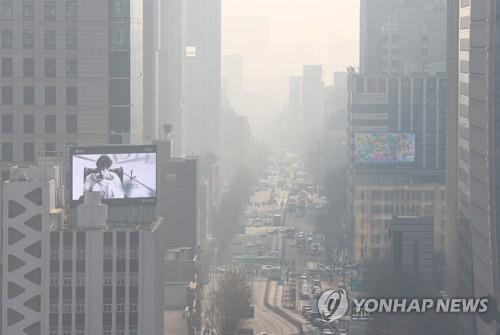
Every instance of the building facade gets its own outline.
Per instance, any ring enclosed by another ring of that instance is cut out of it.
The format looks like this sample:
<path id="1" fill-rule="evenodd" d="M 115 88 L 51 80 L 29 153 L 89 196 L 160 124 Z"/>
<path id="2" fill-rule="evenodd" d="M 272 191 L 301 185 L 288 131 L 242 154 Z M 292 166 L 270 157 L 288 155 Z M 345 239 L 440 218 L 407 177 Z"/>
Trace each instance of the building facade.
<path id="1" fill-rule="evenodd" d="M 118 144 L 142 142 L 143 117 L 142 113 L 143 23 L 142 1 L 135 0 L 89 1 L 9 1 L 2 2 L 0 18 L 1 41 L 0 54 L 2 71 L 0 156 L 3 175 L 7 179 L 9 166 L 24 162 L 35 162 L 38 156 L 64 154 L 68 145 L 76 144 L 83 145 L 110 143 Z"/>
<path id="2" fill-rule="evenodd" d="M 186 80 L 185 110 L 183 126 L 183 150 L 186 155 L 198 155 L 208 153 L 218 153 L 220 141 L 221 103 L 221 0 L 200 1 L 196 0 L 187 0 L 187 24 L 185 58 Z"/>
<path id="3" fill-rule="evenodd" d="M 416 76 L 412 77 L 400 76 L 374 76 L 351 72 L 349 76 L 349 134 L 360 132 L 407 132 L 415 134 L 416 158 L 416 164 L 414 168 L 421 170 L 431 170 L 444 172 L 446 160 L 447 98 L 447 83 L 445 75 L 433 76 Z"/>
<path id="4" fill-rule="evenodd" d="M 468 226 L 470 235 L 465 237 L 470 243 L 472 269 L 463 273 L 464 277 L 470 274 L 473 292 L 476 297 L 491 295 L 498 300 L 500 287 L 498 246 L 500 234 L 499 224 L 500 220 L 498 211 L 500 170 L 498 166 L 500 147 L 500 136 L 497 131 L 500 118 L 499 97 L 496 90 L 500 79 L 497 69 L 500 64 L 498 52 L 499 45 L 498 30 L 500 23 L 498 16 L 500 9 L 496 1 L 482 0 L 478 1 L 460 1 L 458 28 L 458 73 L 457 158 L 457 222 L 464 222 Z M 476 334 L 496 334 L 496 323 L 486 324 L 481 318 L 476 317 Z"/>
<path id="5" fill-rule="evenodd" d="M 107 214 L 108 207 L 100 203 L 100 193 L 87 193 L 83 204 L 78 207 L 78 215 L 65 222 L 61 205 L 59 177 L 54 167 L 31 167 L 27 168 L 13 168 L 12 178 L 4 184 L 6 192 L 3 202 L 4 208 L 4 241 L 3 252 L 7 260 L 4 264 L 3 291 L 8 293 L 2 302 L 3 318 L 3 334 L 77 335 L 90 334 L 163 334 L 163 295 L 157 293 L 163 291 L 163 260 L 164 224 L 163 219 L 156 219 L 148 223 L 135 224 L 110 221 Z"/>
<path id="6" fill-rule="evenodd" d="M 398 182 L 387 177 L 384 183 L 366 181 L 354 186 L 353 191 L 353 216 L 354 256 L 355 260 L 361 260 L 367 258 L 381 258 L 390 256 L 391 246 L 390 228 L 394 216 L 426 216 L 431 217 L 434 223 L 434 245 L 437 250 L 444 250 L 446 245 L 445 232 L 445 218 L 446 214 L 445 197 L 445 187 L 442 183 L 420 182 L 413 184 L 403 181 Z"/>

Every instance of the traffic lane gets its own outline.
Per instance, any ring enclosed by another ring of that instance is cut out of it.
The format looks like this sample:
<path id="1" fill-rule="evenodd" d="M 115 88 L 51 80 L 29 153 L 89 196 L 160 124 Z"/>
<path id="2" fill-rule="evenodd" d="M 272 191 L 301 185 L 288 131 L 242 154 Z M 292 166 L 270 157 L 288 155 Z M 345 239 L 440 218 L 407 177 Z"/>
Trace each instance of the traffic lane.
<path id="1" fill-rule="evenodd" d="M 298 330 L 291 324 L 289 322 L 273 312 L 264 305 L 264 301 L 267 281 L 263 280 L 262 281 L 254 280 L 253 282 L 254 298 L 254 307 L 255 313 L 254 318 L 251 323 L 254 329 L 254 334 L 258 334 L 260 332 L 265 332 L 269 335 L 298 335 Z M 276 299 L 276 290 L 270 289 L 268 293 L 273 301 Z"/>

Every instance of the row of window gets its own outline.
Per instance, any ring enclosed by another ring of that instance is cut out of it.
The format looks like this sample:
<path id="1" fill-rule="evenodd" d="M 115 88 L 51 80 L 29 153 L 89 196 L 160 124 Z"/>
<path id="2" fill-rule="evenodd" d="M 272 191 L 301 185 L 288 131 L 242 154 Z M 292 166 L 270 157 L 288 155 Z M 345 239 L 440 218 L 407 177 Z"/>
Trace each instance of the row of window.
<path id="1" fill-rule="evenodd" d="M 435 191 L 410 191 L 402 190 L 400 191 L 371 191 L 371 198 L 374 200 L 383 200 L 381 199 L 390 200 L 394 200 L 398 199 L 405 200 L 421 200 L 423 199 L 429 201 L 435 201 Z M 445 191 L 440 191 L 441 202 L 445 200 Z M 360 198 L 363 199 L 365 198 L 365 191 L 360 191 Z"/>
<path id="2" fill-rule="evenodd" d="M 113 250 L 112 248 L 105 248 L 104 251 L 104 259 L 114 259 Z M 117 249 L 116 252 L 116 258 L 119 259 L 125 259 L 128 252 L 124 249 Z M 139 255 L 139 251 L 136 249 L 131 249 L 130 252 L 129 258 L 132 259 L 138 259 Z"/>
<path id="3" fill-rule="evenodd" d="M 45 30 L 44 35 L 44 49 L 57 49 L 57 34 L 56 30 Z M 2 48 L 9 49 L 14 48 L 14 32 L 8 29 L 4 29 L 1 33 L 1 44 Z M 24 49 L 35 49 L 35 43 L 34 30 L 25 29 L 23 30 L 22 41 L 23 41 L 22 45 Z M 74 29 L 67 29 L 65 36 L 65 43 L 66 49 L 77 49 L 77 31 Z"/>
<path id="4" fill-rule="evenodd" d="M 14 152 L 13 143 L 8 142 L 4 142 L 1 146 L 2 151 L 1 154 L 1 162 L 12 162 L 14 159 Z M 23 161 L 27 162 L 31 162 L 35 161 L 35 143 L 29 142 L 23 144 Z M 56 143 L 47 142 L 45 145 L 45 156 L 52 156 L 56 151 Z M 9 178 L 2 176 L 3 181 Z"/>
<path id="5" fill-rule="evenodd" d="M 70 303 L 64 303 L 63 306 L 62 312 L 65 313 L 72 313 L 72 304 Z M 84 313 L 85 311 L 85 305 L 82 303 L 80 303 L 75 305 L 75 312 L 78 313 Z M 58 313 L 59 311 L 59 307 L 58 303 L 51 303 L 50 306 L 50 313 Z"/>
<path id="6" fill-rule="evenodd" d="M 1 126 L 2 134 L 8 134 L 13 133 L 14 129 L 14 122 L 12 114 L 6 114 L 1 116 Z M 51 134 L 56 133 L 57 129 L 57 119 L 56 115 L 51 114 L 49 115 L 45 115 L 45 134 Z M 78 120 L 76 115 L 66 115 L 66 133 L 72 134 L 76 134 L 78 129 Z M 23 126 L 25 134 L 31 134 L 35 132 L 35 120 L 34 115 L 25 115 L 23 120 L 24 122 Z"/>
<path id="7" fill-rule="evenodd" d="M 113 286 L 113 278 L 112 273 L 107 272 L 104 274 L 103 281 L 103 285 L 106 286 Z M 126 286 L 126 282 L 125 273 L 117 273 L 116 276 L 116 286 Z M 138 284 L 138 278 L 137 274 L 131 273 L 130 272 L 129 282 L 129 286 L 137 286 Z"/>
<path id="8" fill-rule="evenodd" d="M 72 250 L 68 249 L 64 249 L 63 252 L 63 259 L 68 260 L 72 260 L 73 258 L 73 254 Z M 51 247 L 51 253 L 50 253 L 52 261 L 53 260 L 58 260 L 59 258 L 59 250 L 57 249 L 52 249 Z M 77 250 L 76 253 L 76 259 L 79 260 L 84 260 L 85 258 L 85 250 Z"/>
<path id="9" fill-rule="evenodd" d="M 75 286 L 79 286 L 81 287 L 85 286 L 85 277 L 83 276 L 77 276 L 75 280 Z M 54 287 L 58 287 L 59 285 L 59 279 L 58 275 L 54 275 L 56 276 L 51 276 L 50 281 L 50 286 Z M 71 287 L 73 286 L 72 281 L 72 277 L 64 277 L 63 280 L 63 286 L 67 287 Z"/>
<path id="10" fill-rule="evenodd" d="M 125 312 L 125 304 L 120 304 L 120 303 L 115 305 L 116 307 L 116 312 Z M 113 311 L 112 306 L 112 304 L 104 304 L 103 307 L 103 311 L 106 312 L 111 312 Z M 136 312 L 138 311 L 137 306 L 137 304 L 130 304 L 128 305 L 129 309 L 128 312 Z"/>
<path id="11" fill-rule="evenodd" d="M 47 0 L 44 4 L 44 16 L 45 20 L 50 21 L 55 21 L 57 17 L 57 1 L 53 0 Z M 35 20 L 35 0 L 23 0 L 22 5 L 22 18 L 25 20 Z M 77 21 L 77 0 L 65 0 L 65 17 L 67 21 Z M 14 19 L 14 9 L 12 0 L 5 0 L 1 2 L 1 20 L 10 20 Z"/>
<path id="12" fill-rule="evenodd" d="M 2 77 L 14 77 L 14 63 L 13 58 L 9 57 L 2 57 L 1 64 L 1 73 Z M 23 77 L 34 77 L 35 73 L 35 65 L 34 58 L 23 58 Z M 45 61 L 45 77 L 56 77 L 57 73 L 57 62 L 55 58 L 46 58 Z M 66 76 L 71 78 L 72 77 L 76 77 L 78 72 L 78 65 L 77 58 L 66 58 Z"/>
<path id="13" fill-rule="evenodd" d="M 47 106 L 55 106 L 57 102 L 57 91 L 55 86 L 44 87 L 44 104 Z M 2 105 L 14 105 L 14 88 L 11 86 L 3 86 L 1 92 L 1 99 Z M 24 86 L 23 89 L 23 99 L 22 104 L 26 106 L 35 105 L 35 86 Z M 77 87 L 71 86 L 66 87 L 66 106 L 76 106 L 78 102 L 78 94 Z"/>

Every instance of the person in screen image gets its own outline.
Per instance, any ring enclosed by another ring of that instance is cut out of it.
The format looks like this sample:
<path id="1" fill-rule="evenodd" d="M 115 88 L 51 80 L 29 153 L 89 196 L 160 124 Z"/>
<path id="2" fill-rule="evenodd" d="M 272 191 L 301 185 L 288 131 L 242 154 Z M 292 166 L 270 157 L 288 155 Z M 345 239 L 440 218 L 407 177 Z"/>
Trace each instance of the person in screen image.
<path id="1" fill-rule="evenodd" d="M 113 163 L 111 159 L 106 155 L 102 155 L 97 159 L 96 164 L 97 170 L 93 173 L 89 174 L 85 179 L 84 186 L 84 192 L 101 192 L 101 199 L 119 199 L 124 198 L 124 191 L 120 177 L 114 172 L 109 169 Z"/>

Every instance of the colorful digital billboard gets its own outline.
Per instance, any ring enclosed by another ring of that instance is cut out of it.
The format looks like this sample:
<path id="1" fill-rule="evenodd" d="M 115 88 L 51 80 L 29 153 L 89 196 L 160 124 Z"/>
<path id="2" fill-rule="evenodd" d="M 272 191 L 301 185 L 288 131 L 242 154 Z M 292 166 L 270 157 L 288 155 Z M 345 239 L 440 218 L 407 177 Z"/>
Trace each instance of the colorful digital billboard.
<path id="1" fill-rule="evenodd" d="M 366 164 L 410 164 L 415 162 L 415 133 L 355 133 L 354 138 L 354 151 L 353 160 L 355 163 Z"/>
<path id="2" fill-rule="evenodd" d="M 133 201 L 139 199 L 156 199 L 157 184 L 156 177 L 157 155 L 155 146 L 105 146 L 101 147 L 74 147 L 70 151 L 72 182 L 71 198 L 74 203 L 82 200 L 84 192 L 92 191 L 101 193 L 101 197 L 104 202 L 123 201 Z"/>

